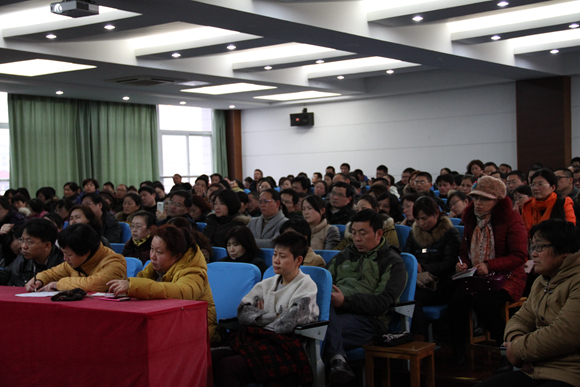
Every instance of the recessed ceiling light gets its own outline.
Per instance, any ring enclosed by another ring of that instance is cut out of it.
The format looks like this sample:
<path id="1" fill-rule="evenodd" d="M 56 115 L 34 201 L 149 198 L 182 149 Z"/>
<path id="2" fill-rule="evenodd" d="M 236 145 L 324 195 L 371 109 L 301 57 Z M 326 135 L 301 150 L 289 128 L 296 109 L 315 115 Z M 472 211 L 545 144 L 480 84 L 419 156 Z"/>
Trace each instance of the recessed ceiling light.
<path id="1" fill-rule="evenodd" d="M 126 96 L 125 95 L 122 99 L 126 101 L 130 99 L 130 97 Z"/>
<path id="2" fill-rule="evenodd" d="M 74 63 L 40 59 L 30 60 L 0 64 L 0 73 L 5 74 L 23 76 L 37 76 L 56 73 L 80 70 L 96 68 L 97 66 L 76 64 Z"/>
<path id="3" fill-rule="evenodd" d="M 265 66 L 264 69 L 267 70 L 271 70 L 272 68 L 272 66 Z"/>
<path id="4" fill-rule="evenodd" d="M 187 103 L 184 101 L 179 102 L 180 105 L 184 105 Z"/>
<path id="5" fill-rule="evenodd" d="M 342 94 L 325 92 L 313 91 L 302 91 L 304 92 L 299 92 L 280 94 L 254 97 L 254 99 L 260 99 L 282 101 L 297 100 L 304 99 L 319 98 L 339 96 Z"/>
<path id="6" fill-rule="evenodd" d="M 492 40 L 496 41 L 501 39 L 502 38 L 498 35 L 495 35 L 491 37 L 491 41 Z"/>
<path id="7" fill-rule="evenodd" d="M 60 91 L 56 91 L 57 96 L 58 95 L 60 95 L 64 94 L 64 92 L 59 90 Z"/>
<path id="8" fill-rule="evenodd" d="M 318 60 L 317 59 L 316 64 L 321 64 L 325 62 L 324 60 Z"/>
<path id="9" fill-rule="evenodd" d="M 559 50 L 557 49 L 553 49 L 549 52 L 552 54 L 556 54 L 559 53 Z"/>
<path id="10" fill-rule="evenodd" d="M 115 28 L 115 26 L 110 24 L 106 25 L 103 27 L 107 30 L 114 30 Z"/>
<path id="11" fill-rule="evenodd" d="M 231 109 L 234 109 L 235 107 L 235 105 L 229 105 L 230 110 Z"/>
<path id="12" fill-rule="evenodd" d="M 181 57 L 181 54 L 176 52 L 177 53 L 173 53 L 172 56 L 173 58 L 177 58 Z"/>
<path id="13" fill-rule="evenodd" d="M 412 19 L 413 21 L 418 22 L 422 21 L 423 19 L 423 17 L 418 15 L 416 17 L 415 15 Z"/>
<path id="14" fill-rule="evenodd" d="M 385 72 L 388 74 L 393 74 L 394 72 L 394 70 L 390 69 Z"/>
<path id="15" fill-rule="evenodd" d="M 501 2 L 497 3 L 497 6 L 501 7 L 505 7 L 510 4 L 508 3 L 510 2 L 504 1 L 499 1 Z"/>
<path id="16" fill-rule="evenodd" d="M 50 40 L 55 39 L 57 38 L 57 36 L 53 34 L 50 34 L 46 35 L 47 40 L 48 39 L 52 39 Z"/>
<path id="17" fill-rule="evenodd" d="M 569 28 L 574 29 L 580 27 L 580 25 L 577 23 L 573 23 L 569 25 Z"/>
<path id="18" fill-rule="evenodd" d="M 235 93 L 254 91 L 271 89 L 275 89 L 278 87 L 271 86 L 261 85 L 246 83 L 235 83 L 233 84 L 228 84 L 224 85 L 201 87 L 202 88 L 182 89 L 181 92 L 200 93 L 204 94 L 217 95 Z"/>
<path id="19" fill-rule="evenodd" d="M 343 80 L 345 77 L 341 75 L 340 75 L 336 77 L 338 78 L 336 79 Z"/>
<path id="20" fill-rule="evenodd" d="M 231 44 L 227 46 L 227 49 L 231 51 L 231 50 L 235 50 L 236 48 L 236 46 L 232 44 Z"/>

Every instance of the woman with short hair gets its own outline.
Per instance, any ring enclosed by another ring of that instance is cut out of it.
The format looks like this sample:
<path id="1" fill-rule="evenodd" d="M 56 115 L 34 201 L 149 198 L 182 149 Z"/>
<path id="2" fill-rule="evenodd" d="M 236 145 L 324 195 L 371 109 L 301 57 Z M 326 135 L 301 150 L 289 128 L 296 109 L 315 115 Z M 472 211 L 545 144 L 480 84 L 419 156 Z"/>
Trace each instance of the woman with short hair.
<path id="1" fill-rule="evenodd" d="M 310 247 L 314 250 L 331 250 L 341 242 L 340 233 L 337 227 L 329 224 L 324 200 L 319 195 L 309 195 L 302 201 L 302 214 L 304 218 L 310 226 L 312 235 L 311 236 L 311 243 Z"/>
<path id="2" fill-rule="evenodd" d="M 122 252 L 122 256 L 138 258 L 144 264 L 149 260 L 152 236 L 151 235 L 156 228 L 155 215 L 147 211 L 140 211 L 135 213 L 132 219 L 130 227 L 131 231 L 131 237 L 125 244 Z"/>
<path id="3" fill-rule="evenodd" d="M 241 203 L 237 194 L 231 190 L 222 190 L 217 193 L 215 199 L 213 206 L 214 210 L 214 214 L 208 215 L 206 220 L 207 224 L 203 231 L 204 235 L 209 238 L 212 246 L 226 248 L 227 241 L 226 236 L 230 229 L 239 226 L 244 226 L 247 219 L 239 214 Z"/>
<path id="4" fill-rule="evenodd" d="M 129 217 L 133 214 L 141 210 L 141 197 L 137 193 L 130 192 L 123 198 L 123 211 L 116 214 L 115 217 L 117 221 L 126 223 L 131 224 Z"/>

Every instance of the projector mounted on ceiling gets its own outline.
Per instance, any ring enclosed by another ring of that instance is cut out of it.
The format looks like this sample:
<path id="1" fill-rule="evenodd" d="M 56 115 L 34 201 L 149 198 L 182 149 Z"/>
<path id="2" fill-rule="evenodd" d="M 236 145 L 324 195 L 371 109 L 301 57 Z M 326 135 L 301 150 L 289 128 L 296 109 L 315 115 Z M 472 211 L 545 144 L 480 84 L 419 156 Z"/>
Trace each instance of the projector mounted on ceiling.
<path id="1" fill-rule="evenodd" d="M 64 1 L 50 4 L 50 8 L 51 12 L 56 14 L 77 18 L 89 16 L 98 15 L 99 13 L 99 6 L 92 0 L 64 0 Z"/>

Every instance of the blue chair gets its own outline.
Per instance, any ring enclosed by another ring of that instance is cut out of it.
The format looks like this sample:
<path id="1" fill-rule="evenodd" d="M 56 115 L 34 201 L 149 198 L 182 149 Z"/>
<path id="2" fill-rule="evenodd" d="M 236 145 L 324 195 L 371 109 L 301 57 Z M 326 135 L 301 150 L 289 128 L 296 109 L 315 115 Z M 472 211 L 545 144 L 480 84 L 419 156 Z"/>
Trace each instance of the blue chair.
<path id="1" fill-rule="evenodd" d="M 274 190 L 278 192 L 280 192 L 280 187 L 275 187 Z"/>
<path id="2" fill-rule="evenodd" d="M 423 308 L 423 312 L 426 319 L 428 323 L 428 342 L 434 342 L 433 335 L 433 331 L 432 322 L 441 319 L 443 315 L 447 312 L 448 306 L 447 304 L 440 304 L 442 305 L 424 306 Z"/>
<path id="3" fill-rule="evenodd" d="M 439 197 L 440 191 L 438 190 L 433 190 L 433 186 L 432 188 L 433 192 L 434 192 L 435 196 Z"/>
<path id="4" fill-rule="evenodd" d="M 340 252 L 339 250 L 314 250 L 314 252 L 322 257 L 327 264 L 334 256 Z"/>
<path id="5" fill-rule="evenodd" d="M 332 225 L 335 226 L 339 229 L 341 239 L 344 239 L 345 229 L 346 231 L 346 225 Z"/>
<path id="6" fill-rule="evenodd" d="M 126 257 L 127 267 L 127 276 L 130 277 L 136 277 L 138 272 L 142 271 L 143 269 L 143 265 L 141 261 L 139 259 L 130 257 Z"/>
<path id="7" fill-rule="evenodd" d="M 213 254 L 212 257 L 211 262 L 215 262 L 223 258 L 227 257 L 227 251 L 225 248 L 219 247 L 212 247 Z"/>
<path id="8" fill-rule="evenodd" d="M 455 226 L 459 225 L 462 220 L 461 218 L 449 218 L 449 219 L 454 226 Z"/>
<path id="9" fill-rule="evenodd" d="M 464 234 L 464 226 L 458 225 L 453 226 L 459 231 L 461 240 L 463 240 Z"/>
<path id="10" fill-rule="evenodd" d="M 119 254 L 122 254 L 124 247 L 125 244 L 123 243 L 110 243 L 111 247 L 113 251 Z"/>
<path id="11" fill-rule="evenodd" d="M 143 266 L 143 270 L 144 269 L 152 262 L 149 260 L 147 260 Z"/>
<path id="12" fill-rule="evenodd" d="M 442 202 L 443 201 L 446 205 L 447 204 L 447 200 L 449 199 L 445 198 L 440 198 Z"/>
<path id="13" fill-rule="evenodd" d="M 330 303 L 332 290 L 332 277 L 329 271 L 323 268 L 310 266 L 301 266 L 300 270 L 309 275 L 316 284 L 318 289 L 317 298 L 320 313 L 319 318 L 319 322 L 296 327 L 294 333 L 310 339 L 307 341 L 306 350 L 311 363 L 314 377 L 314 386 L 321 387 L 325 386 L 325 369 L 324 364 L 321 359 L 321 352 L 322 342 L 325 338 L 329 316 Z M 274 274 L 273 268 L 269 267 L 264 274 L 264 279 L 272 277 Z"/>
<path id="14" fill-rule="evenodd" d="M 249 189 L 244 189 L 244 191 L 247 195 L 248 194 L 251 192 Z"/>
<path id="15" fill-rule="evenodd" d="M 394 319 L 389 327 L 390 331 L 410 331 L 411 320 L 414 310 L 414 300 L 417 278 L 418 263 L 415 257 L 409 253 L 401 253 L 401 258 L 403 259 L 407 273 L 407 282 L 404 290 L 399 299 L 399 305 L 395 305 L 394 311 L 402 316 L 402 320 Z M 347 351 L 347 357 L 349 361 L 359 361 L 365 359 L 365 352 L 362 347 Z"/>
<path id="16" fill-rule="evenodd" d="M 267 266 L 270 267 L 272 266 L 272 262 L 274 251 L 274 249 L 270 248 L 262 248 L 260 253 L 259 256 L 260 257 L 264 260 Z"/>
<path id="17" fill-rule="evenodd" d="M 65 221 L 63 227 L 64 230 L 67 226 L 68 228 L 69 222 L 70 221 Z"/>
<path id="18" fill-rule="evenodd" d="M 209 282 L 216 308 L 217 320 L 237 317 L 237 309 L 243 297 L 251 291 L 255 284 L 259 282 L 261 278 L 261 273 L 257 266 L 251 264 L 236 262 L 213 262 L 208 265 L 207 272 Z"/>
<path id="19" fill-rule="evenodd" d="M 397 235 L 401 248 L 403 248 L 406 244 L 407 239 L 411 230 L 411 227 L 403 225 L 395 225 L 395 227 Z"/>
<path id="20" fill-rule="evenodd" d="M 121 243 L 126 243 L 131 237 L 131 232 L 130 228 L 128 224 L 123 222 L 119 222 L 119 224 L 121 227 L 122 232 L 121 239 Z"/>
<path id="21" fill-rule="evenodd" d="M 208 225 L 206 224 L 208 223 L 198 222 L 196 224 L 197 231 L 202 232 L 203 232 L 204 228 Z"/>

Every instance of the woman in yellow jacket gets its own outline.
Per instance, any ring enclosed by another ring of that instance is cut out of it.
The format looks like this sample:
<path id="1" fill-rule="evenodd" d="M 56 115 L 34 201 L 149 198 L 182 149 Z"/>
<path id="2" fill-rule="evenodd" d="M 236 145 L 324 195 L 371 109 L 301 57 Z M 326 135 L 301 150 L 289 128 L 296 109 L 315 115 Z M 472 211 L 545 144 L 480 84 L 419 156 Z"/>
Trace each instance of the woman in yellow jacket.
<path id="1" fill-rule="evenodd" d="M 107 282 L 126 278 L 126 262 L 123 256 L 102 245 L 100 237 L 90 226 L 83 224 L 74 224 L 63 230 L 58 237 L 58 244 L 62 251 L 65 262 L 51 269 L 42 272 L 28 282 L 26 286 L 27 291 L 34 291 L 38 289 L 42 291 L 60 291 L 81 288 L 87 292 L 102 292 L 108 289 Z"/>
<path id="2" fill-rule="evenodd" d="M 215 306 L 207 275 L 207 266 L 205 258 L 194 241 L 189 231 L 184 228 L 178 228 L 173 225 L 164 225 L 152 233 L 153 237 L 150 252 L 151 263 L 135 277 L 124 280 L 115 280 L 108 283 L 110 292 L 120 295 L 124 294 L 140 299 L 177 299 L 206 301 L 208 305 L 208 327 L 210 340 L 214 342 L 218 341 L 217 324 Z"/>

